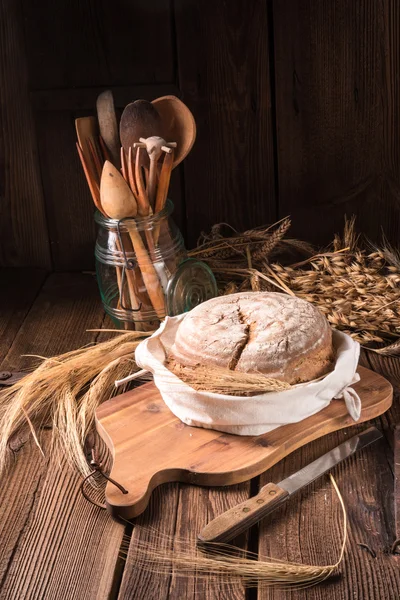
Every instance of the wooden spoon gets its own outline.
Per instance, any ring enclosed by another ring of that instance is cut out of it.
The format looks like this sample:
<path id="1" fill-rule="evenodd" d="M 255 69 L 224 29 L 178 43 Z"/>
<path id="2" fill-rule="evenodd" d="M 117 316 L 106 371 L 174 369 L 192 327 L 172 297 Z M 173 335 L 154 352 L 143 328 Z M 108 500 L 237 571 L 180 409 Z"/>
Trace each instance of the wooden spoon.
<path id="1" fill-rule="evenodd" d="M 162 121 L 164 134 L 162 137 L 167 140 L 173 140 L 177 142 L 177 148 L 175 152 L 173 167 L 174 168 L 185 158 L 190 151 L 194 143 L 196 136 L 196 124 L 193 115 L 187 106 L 176 96 L 169 95 L 152 100 L 152 104 L 156 109 Z"/>
<path id="2" fill-rule="evenodd" d="M 119 220 L 129 217 L 135 217 L 137 213 L 137 204 L 134 196 L 126 181 L 116 167 L 109 161 L 105 161 L 102 172 L 100 186 L 100 195 L 102 208 L 110 218 Z"/>
<path id="3" fill-rule="evenodd" d="M 101 203 L 104 209 L 111 218 L 120 220 L 124 218 L 135 217 L 137 213 L 137 203 L 127 183 L 119 171 L 107 160 L 104 165 L 101 179 L 100 188 Z M 165 301 L 164 296 L 157 273 L 153 264 L 150 259 L 134 221 L 129 226 L 129 233 L 146 288 L 147 292 L 158 317 L 161 319 L 165 317 Z"/>
<path id="4" fill-rule="evenodd" d="M 117 203 L 115 203 L 114 192 L 121 191 L 126 200 L 124 204 L 132 215 L 136 216 L 137 208 L 127 192 L 125 186 L 123 186 L 119 177 L 115 175 L 116 171 L 111 162 L 108 163 L 112 166 L 108 169 L 108 177 L 113 176 L 108 183 L 105 175 L 103 185 L 103 202 L 106 197 L 105 202 L 107 206 L 107 210 L 116 216 L 118 211 L 121 215 L 120 197 L 117 198 Z M 147 294 L 141 298 L 137 288 L 137 281 L 142 279 L 141 273 L 137 265 L 134 270 L 126 269 L 126 279 L 131 308 L 137 312 L 140 303 L 148 310 L 152 308 Z M 121 232 L 121 238 L 116 238 L 116 246 L 119 252 L 123 252 L 122 243 L 125 247 L 126 251 L 132 252 L 132 245 L 130 236 L 125 232 Z M 122 278 L 121 267 L 116 267 L 117 271 L 117 281 L 119 290 L 123 293 L 121 286 Z M 135 328 L 139 330 L 143 329 L 144 325 L 139 322 L 135 321 Z M 116 189 L 114 191 L 112 183 L 114 177 L 117 181 Z M 105 214 L 103 206 L 100 204 L 103 214 Z M 125 156 L 122 148 L 121 158 Z M 109 205 L 111 201 L 113 203 L 111 209 Z M 116 205 L 116 213 L 112 212 Z M 135 196 L 133 195 L 135 203 L 136 201 Z M 109 191 L 111 186 L 111 194 Z"/>
<path id="5" fill-rule="evenodd" d="M 122 114 L 120 124 L 120 135 L 121 143 L 126 153 L 128 153 L 129 149 L 135 142 L 139 142 L 141 137 L 146 138 L 153 136 L 163 136 L 163 124 L 156 108 L 149 102 L 145 100 L 138 100 L 127 105 Z"/>
<path id="6" fill-rule="evenodd" d="M 113 95 L 110 90 L 106 90 L 98 96 L 96 104 L 100 132 L 106 147 L 110 154 L 113 163 L 116 167 L 120 167 L 120 145 L 119 134 L 116 115 L 114 105 Z"/>

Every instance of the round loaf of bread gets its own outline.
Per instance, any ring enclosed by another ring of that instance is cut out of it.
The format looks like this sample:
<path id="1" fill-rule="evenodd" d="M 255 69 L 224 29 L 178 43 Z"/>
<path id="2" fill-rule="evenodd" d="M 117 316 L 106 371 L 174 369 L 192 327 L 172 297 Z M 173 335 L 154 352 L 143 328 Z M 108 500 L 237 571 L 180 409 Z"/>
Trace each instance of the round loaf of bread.
<path id="1" fill-rule="evenodd" d="M 205 365 L 216 366 L 244 372 L 259 372 L 291 384 L 310 381 L 324 375 L 332 369 L 334 358 L 331 329 L 327 320 L 315 306 L 303 300 L 285 294 L 277 293 L 249 292 L 217 297 L 202 303 L 187 314 L 179 326 L 171 352 L 171 358 L 185 366 Z"/>

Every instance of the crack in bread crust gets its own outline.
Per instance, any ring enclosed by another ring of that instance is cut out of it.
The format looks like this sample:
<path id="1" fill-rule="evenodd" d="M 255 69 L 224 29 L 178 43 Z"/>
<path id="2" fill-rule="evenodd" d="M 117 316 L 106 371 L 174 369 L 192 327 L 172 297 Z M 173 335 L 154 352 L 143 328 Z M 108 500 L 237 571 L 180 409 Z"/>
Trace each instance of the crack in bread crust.
<path id="1" fill-rule="evenodd" d="M 228 370 L 235 370 L 238 363 L 243 352 L 249 341 L 250 337 L 250 324 L 246 322 L 245 316 L 242 312 L 240 308 L 239 301 L 237 301 L 237 310 L 238 318 L 240 323 L 245 326 L 243 331 L 245 338 L 239 341 L 233 353 L 228 365 Z"/>
<path id="2" fill-rule="evenodd" d="M 214 298 L 198 306 L 185 316 L 179 326 L 171 351 L 176 361 L 185 366 L 192 366 L 196 364 L 215 366 L 242 372 L 258 372 L 291 384 L 312 380 L 328 372 L 334 363 L 334 355 L 332 343 L 332 331 L 327 320 L 315 306 L 303 300 L 285 294 L 266 292 L 252 293 L 248 292 Z"/>

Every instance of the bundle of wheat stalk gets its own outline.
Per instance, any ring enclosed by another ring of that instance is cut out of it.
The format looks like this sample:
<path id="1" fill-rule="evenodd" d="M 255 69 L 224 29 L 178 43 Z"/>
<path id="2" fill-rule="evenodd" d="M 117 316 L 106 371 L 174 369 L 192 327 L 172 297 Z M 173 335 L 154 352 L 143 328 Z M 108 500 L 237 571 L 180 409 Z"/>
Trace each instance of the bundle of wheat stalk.
<path id="1" fill-rule="evenodd" d="M 284 239 L 291 222 L 286 218 L 272 226 L 256 229 L 240 234 L 230 231 L 230 236 L 226 238 L 222 235 L 225 225 L 215 226 L 209 236 L 203 236 L 200 245 L 190 253 L 207 262 L 214 270 L 223 294 L 247 289 L 260 290 L 279 290 L 305 299 L 317 305 L 334 327 L 345 331 L 358 341 L 380 353 L 395 354 L 400 352 L 400 255 L 386 244 L 382 248 L 362 249 L 355 234 L 354 219 L 347 221 L 343 238 L 336 237 L 330 250 L 312 255 L 310 246 L 302 242 Z M 0 393 L 0 470 L 4 468 L 7 458 L 7 444 L 11 436 L 28 423 L 36 440 L 40 445 L 40 426 L 50 423 L 53 429 L 53 448 L 63 452 L 74 466 L 85 476 L 89 471 L 82 448 L 86 435 L 93 424 L 95 407 L 114 393 L 113 381 L 138 370 L 134 361 L 134 350 L 144 333 L 119 333 L 115 339 L 44 361 L 40 367 L 9 389 Z M 258 380 L 259 374 L 237 378 L 231 373 L 215 374 L 211 391 L 226 393 L 236 387 L 236 393 L 277 390 L 282 382 Z M 182 379 L 197 389 L 210 379 L 208 370 L 205 377 L 201 370 L 181 372 Z M 303 261 L 287 265 L 287 259 L 294 250 L 307 256 Z"/>
<path id="2" fill-rule="evenodd" d="M 190 256 L 206 262 L 216 275 L 221 290 L 223 290 L 226 283 L 235 278 L 235 272 L 250 269 L 261 270 L 266 260 L 272 261 L 276 257 L 295 255 L 309 256 L 314 252 L 311 245 L 302 241 L 285 237 L 291 225 L 291 219 L 287 217 L 272 225 L 265 226 L 239 233 L 229 225 L 223 223 L 213 226 L 211 233 L 207 235 L 203 233 L 198 242 L 197 247 L 189 252 Z M 222 235 L 228 231 L 228 236 Z"/>
<path id="3" fill-rule="evenodd" d="M 355 219 L 346 222 L 343 239 L 336 235 L 331 251 L 320 253 L 302 262 L 289 266 L 277 264 L 266 265 L 265 270 L 282 290 L 302 298 L 316 305 L 325 315 L 333 327 L 347 333 L 366 347 L 381 353 L 396 354 L 400 351 L 398 341 L 400 337 L 400 258 L 398 252 L 385 243 L 382 248 L 374 247 L 369 250 L 360 246 L 358 238 L 355 234 Z"/>
<path id="4" fill-rule="evenodd" d="M 150 538 L 143 541 L 138 536 L 135 541 L 133 554 L 128 555 L 127 560 L 132 561 L 136 567 L 147 570 L 151 573 L 170 575 L 174 573 L 187 577 L 194 577 L 198 579 L 205 577 L 221 583 L 242 583 L 248 586 L 271 586 L 283 588 L 305 588 L 320 583 L 332 575 L 337 569 L 343 559 L 347 537 L 347 517 L 344 503 L 334 478 L 330 476 L 331 481 L 339 500 L 343 516 L 343 540 L 338 560 L 334 564 L 322 566 L 293 563 L 265 556 L 259 556 L 251 552 L 239 551 L 237 547 L 219 544 L 208 544 L 202 548 L 196 548 L 195 544 L 176 538 L 171 538 L 154 531 Z"/>
<path id="5" fill-rule="evenodd" d="M 320 254 L 310 259 L 311 247 L 305 243 L 284 238 L 290 226 L 290 219 L 284 219 L 273 226 L 253 230 L 223 238 L 221 225 L 214 227 L 210 238 L 202 239 L 200 246 L 189 254 L 207 262 L 215 272 L 224 293 L 245 289 L 280 289 L 316 303 L 335 326 L 346 330 L 364 341 L 383 342 L 399 330 L 397 319 L 397 288 L 400 272 L 388 248 L 366 254 L 350 245 L 347 249 L 335 247 L 333 252 Z M 63 454 L 71 465 L 85 477 L 90 473 L 84 450 L 85 439 L 93 426 L 96 407 L 115 393 L 114 381 L 138 370 L 134 360 L 134 352 L 142 337 L 149 334 L 138 332 L 117 333 L 116 337 L 108 341 L 43 360 L 39 367 L 9 389 L 0 393 L 0 473 L 7 464 L 9 439 L 22 428 L 28 426 L 37 444 L 41 449 L 41 428 L 48 425 L 52 430 L 52 454 Z M 343 502 L 333 480 L 344 512 L 344 539 L 338 562 L 327 566 L 298 565 L 264 557 L 257 560 L 250 554 L 228 556 L 226 549 L 220 556 L 200 553 L 190 548 L 173 547 L 169 552 L 159 543 L 138 545 L 135 560 L 154 571 L 169 572 L 174 568 L 187 575 L 214 576 L 232 581 L 235 577 L 247 584 L 273 585 L 302 587 L 315 584 L 329 577 L 338 567 L 344 555 L 347 526 Z M 210 391 L 225 393 L 248 393 L 288 389 L 289 385 L 259 374 L 247 374 L 215 370 Z M 210 381 L 210 370 L 200 369 L 183 369 L 177 374 L 192 387 L 204 390 L 204 380 Z M 308 257 L 304 262 L 289 266 L 272 262 L 277 258 L 290 256 L 294 251 Z M 374 309 L 366 302 L 374 287 Z M 375 314 L 375 328 L 369 327 L 371 314 Z M 394 319 L 387 327 L 387 316 Z M 383 297 L 377 298 L 377 288 Z M 360 289 L 364 294 L 360 302 Z"/>
<path id="6" fill-rule="evenodd" d="M 267 239 L 263 247 L 265 252 L 262 256 L 255 247 L 253 237 L 240 236 L 225 238 L 231 247 L 229 261 L 214 260 L 216 252 L 222 252 L 223 240 L 219 238 L 203 243 L 198 250 L 202 259 L 213 268 L 223 293 L 227 294 L 247 290 L 279 291 L 300 297 L 316 305 L 327 317 L 332 326 L 349 334 L 364 346 L 382 354 L 400 354 L 400 258 L 400 254 L 386 243 L 379 247 L 363 244 L 355 232 L 355 217 L 345 222 L 343 237 L 336 236 L 330 248 L 316 254 L 310 251 L 311 247 L 290 239 L 290 246 L 304 253 L 311 253 L 304 260 L 292 264 L 288 263 L 284 236 L 291 224 L 288 218 L 273 226 L 260 230 Z M 235 239 L 241 249 L 241 257 L 235 247 Z"/>
<path id="7" fill-rule="evenodd" d="M 169 359 L 166 363 L 167 368 L 182 381 L 192 388 L 196 390 L 229 395 L 245 395 L 256 394 L 274 391 L 279 392 L 291 389 L 291 385 L 275 378 L 269 377 L 261 373 L 251 373 L 236 371 L 209 365 L 206 367 L 201 365 L 189 366 L 180 364 L 173 360 Z M 174 383 L 176 382 L 172 379 L 167 381 L 173 390 Z"/>
<path id="8" fill-rule="evenodd" d="M 388 262 L 383 250 L 378 250 L 368 254 L 360 251 L 352 252 L 348 251 L 329 253 L 316 256 L 299 266 L 285 267 L 275 264 L 270 266 L 271 277 L 275 277 L 277 284 L 288 288 L 295 295 L 315 304 L 325 315 L 334 328 L 342 330 L 364 345 L 369 346 L 373 344 L 391 344 L 400 337 L 400 271 Z"/>
<path id="9" fill-rule="evenodd" d="M 50 428 L 52 433 L 51 454 L 64 456 L 71 466 L 84 476 L 88 475 L 90 471 L 83 449 L 86 437 L 93 427 L 95 411 L 98 405 L 115 394 L 115 380 L 134 372 L 137 368 L 134 358 L 134 352 L 142 336 L 151 334 L 136 332 L 118 334 L 110 340 L 63 354 L 52 358 L 44 359 L 39 367 L 8 389 L 0 392 L 0 473 L 7 465 L 10 454 L 8 448 L 9 440 L 24 427 L 28 426 L 37 445 L 41 450 L 41 433 L 44 428 Z"/>

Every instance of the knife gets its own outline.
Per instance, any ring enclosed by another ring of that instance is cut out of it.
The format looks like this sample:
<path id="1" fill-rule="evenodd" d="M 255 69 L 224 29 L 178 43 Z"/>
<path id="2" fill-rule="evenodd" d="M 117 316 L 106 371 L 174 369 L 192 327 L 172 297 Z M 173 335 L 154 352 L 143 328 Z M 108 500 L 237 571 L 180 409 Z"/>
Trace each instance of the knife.
<path id="1" fill-rule="evenodd" d="M 257 495 L 230 509 L 214 519 L 205 526 L 198 536 L 198 543 L 219 542 L 226 542 L 237 536 L 283 504 L 294 494 L 311 483 L 345 459 L 351 456 L 357 451 L 382 438 L 382 434 L 376 427 L 371 427 L 346 441 L 287 478 L 277 484 L 269 483 L 263 487 Z"/>

